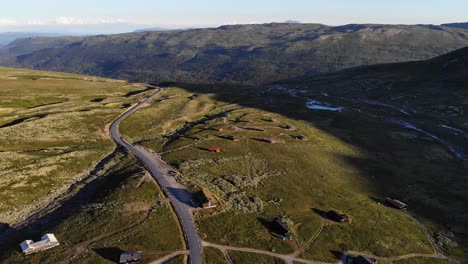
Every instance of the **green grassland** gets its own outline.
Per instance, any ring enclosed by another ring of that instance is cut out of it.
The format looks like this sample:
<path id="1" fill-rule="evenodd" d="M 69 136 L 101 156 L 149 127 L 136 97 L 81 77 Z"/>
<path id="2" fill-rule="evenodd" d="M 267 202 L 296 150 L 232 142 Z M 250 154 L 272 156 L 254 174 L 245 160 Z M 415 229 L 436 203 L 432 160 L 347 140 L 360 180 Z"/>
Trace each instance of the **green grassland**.
<path id="1" fill-rule="evenodd" d="M 172 259 L 167 262 L 169 264 L 186 264 L 187 262 L 187 256 L 184 256 L 180 255 Z"/>
<path id="2" fill-rule="evenodd" d="M 34 230 L 34 232 L 49 232 L 54 233 L 62 245 L 50 250 L 24 257 L 16 247 L 6 251 L 10 252 L 0 258 L 7 263 L 59 263 L 72 259 L 74 263 L 115 263 L 121 251 L 143 251 L 144 263 L 154 260 L 183 248 L 182 239 L 175 216 L 172 212 L 170 205 L 150 176 L 146 174 L 133 158 L 124 153 L 118 153 L 103 171 L 97 181 L 96 190 L 86 195 L 92 196 L 89 201 L 77 208 L 67 217 L 65 213 L 59 214 L 63 216 L 47 223 L 43 230 Z"/>
<path id="3" fill-rule="evenodd" d="M 235 264 L 249 263 L 268 264 L 283 264 L 286 263 L 282 260 L 274 257 L 252 253 L 242 252 L 238 252 L 230 251 L 229 254 Z"/>
<path id="4" fill-rule="evenodd" d="M 18 69 L 0 68 L 0 222 L 12 224 L 24 218 L 43 207 L 56 197 L 65 191 L 75 182 L 87 176 L 99 160 L 111 153 L 115 146 L 105 133 L 106 125 L 121 113 L 131 104 L 137 101 L 140 96 L 126 96 L 126 94 L 144 89 L 144 85 L 135 85 L 122 81 L 70 74 L 37 71 Z"/>
<path id="5" fill-rule="evenodd" d="M 337 254 L 348 250 L 366 252 L 381 256 L 396 256 L 411 253 L 432 253 L 433 249 L 426 235 L 409 214 L 388 207 L 381 203 L 386 195 L 403 195 L 395 190 L 392 179 L 407 178 L 402 184 L 412 184 L 420 188 L 427 187 L 430 178 L 425 178 L 426 171 L 413 170 L 408 172 L 399 167 L 401 161 L 396 152 L 378 149 L 379 144 L 391 144 L 396 148 L 406 147 L 408 154 L 403 158 L 414 158 L 415 164 L 440 171 L 442 165 L 422 160 L 416 155 L 422 146 L 437 145 L 423 140 L 409 143 L 398 138 L 389 139 L 388 134 L 406 132 L 401 128 L 374 123 L 370 120 L 347 113 L 335 113 L 306 110 L 304 100 L 283 95 L 272 95 L 267 98 L 251 87 L 186 86 L 166 89 L 151 107 L 141 110 L 121 124 L 122 133 L 131 140 L 162 154 L 163 158 L 182 173 L 182 180 L 191 185 L 208 187 L 222 203 L 217 209 L 197 213 L 196 218 L 202 239 L 215 243 L 235 246 L 256 248 L 286 254 L 306 245 L 326 222 L 325 228 L 301 257 L 321 261 L 336 262 Z M 281 241 L 272 236 L 269 223 L 277 216 L 285 218 L 294 232 L 294 239 L 290 241 Z M 351 216 L 351 224 L 338 224 L 323 218 L 321 212 L 336 209 Z M 437 230 L 441 227 L 438 222 L 424 214 L 423 220 Z M 413 206 L 418 213 L 429 208 L 417 202 Z M 210 153 L 207 148 L 221 147 L 222 153 Z M 265 138 L 274 138 L 275 144 L 261 142 Z M 437 197 L 444 200 L 448 194 L 437 193 Z M 306 140 L 295 139 L 296 135 L 306 135 Z M 391 186 L 391 190 L 380 189 L 384 185 Z M 290 125 L 294 129 L 286 129 L 284 125 Z M 228 137 L 233 135 L 238 141 Z M 368 148 L 371 143 L 374 149 Z"/>
<path id="6" fill-rule="evenodd" d="M 205 247 L 203 250 L 204 258 L 204 263 L 209 264 L 226 264 L 228 263 L 224 255 L 220 250 L 213 248 L 209 247 Z"/>

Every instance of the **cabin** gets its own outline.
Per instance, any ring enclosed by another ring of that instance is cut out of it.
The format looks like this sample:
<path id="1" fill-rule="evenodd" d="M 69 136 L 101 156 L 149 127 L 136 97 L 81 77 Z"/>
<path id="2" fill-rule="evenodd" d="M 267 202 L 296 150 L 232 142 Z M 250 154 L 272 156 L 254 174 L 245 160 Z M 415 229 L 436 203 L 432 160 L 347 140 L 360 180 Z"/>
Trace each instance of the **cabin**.
<path id="1" fill-rule="evenodd" d="M 231 135 L 227 136 L 226 135 L 226 139 L 228 139 L 234 141 L 239 141 L 239 138 L 235 136 Z"/>
<path id="2" fill-rule="evenodd" d="M 279 142 L 273 138 L 263 138 L 262 141 L 266 143 L 273 144 L 275 144 Z"/>
<path id="3" fill-rule="evenodd" d="M 200 193 L 199 199 L 202 206 L 200 206 L 204 209 L 216 208 L 218 205 L 215 198 L 214 197 L 211 192 L 205 189 L 202 189 L 202 191 Z"/>
<path id="4" fill-rule="evenodd" d="M 208 150 L 211 152 L 216 153 L 220 153 L 221 152 L 221 148 L 209 148 Z"/>
<path id="5" fill-rule="evenodd" d="M 341 213 L 335 210 L 329 210 L 331 211 L 327 212 L 327 216 L 328 218 L 337 222 L 344 223 L 348 223 L 350 222 L 350 218 L 348 215 L 344 214 Z"/>
<path id="6" fill-rule="evenodd" d="M 303 135 L 300 135 L 296 136 L 296 139 L 301 140 L 307 140 L 308 139 L 307 136 Z"/>
<path id="7" fill-rule="evenodd" d="M 355 264 L 377 264 L 377 260 L 374 259 L 367 256 L 361 255 L 357 256 L 359 257 L 354 258 L 352 263 Z"/>
<path id="8" fill-rule="evenodd" d="M 125 252 L 121 253 L 119 263 L 137 263 L 141 261 L 142 259 L 142 254 L 139 250 L 138 252 Z"/>
<path id="9" fill-rule="evenodd" d="M 213 127 L 212 130 L 219 132 L 225 131 L 224 130 L 224 128 L 220 127 Z"/>
<path id="10" fill-rule="evenodd" d="M 288 226 L 282 219 L 278 218 L 276 218 L 273 223 L 274 230 L 278 231 L 277 232 L 277 237 L 283 240 L 286 238 L 290 239 L 291 238 L 293 233 L 292 232 Z"/>
<path id="11" fill-rule="evenodd" d="M 290 125 L 285 125 L 283 126 L 280 127 L 287 130 L 295 130 L 296 128 L 294 126 Z"/>
<path id="12" fill-rule="evenodd" d="M 398 200 L 390 198 L 387 197 L 386 200 L 387 203 L 396 208 L 400 210 L 406 210 L 408 207 L 408 205 Z"/>
<path id="13" fill-rule="evenodd" d="M 46 234 L 41 237 L 41 240 L 37 242 L 33 242 L 32 240 L 27 240 L 23 241 L 20 245 L 23 254 L 27 255 L 46 250 L 57 246 L 60 245 L 54 234 Z"/>

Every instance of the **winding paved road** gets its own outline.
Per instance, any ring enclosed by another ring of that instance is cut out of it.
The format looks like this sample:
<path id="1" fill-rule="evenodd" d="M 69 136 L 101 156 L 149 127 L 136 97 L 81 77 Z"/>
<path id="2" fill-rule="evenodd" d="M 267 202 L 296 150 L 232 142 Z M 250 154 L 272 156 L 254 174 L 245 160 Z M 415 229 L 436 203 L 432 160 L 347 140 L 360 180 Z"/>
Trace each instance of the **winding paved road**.
<path id="1" fill-rule="evenodd" d="M 153 94 L 135 106 L 131 108 L 114 121 L 110 127 L 110 135 L 117 144 L 123 146 L 136 156 L 144 165 L 158 183 L 165 194 L 169 199 L 179 220 L 189 252 L 189 263 L 194 264 L 203 264 L 202 249 L 202 245 L 192 215 L 193 205 L 190 194 L 185 187 L 176 182 L 174 178 L 167 174 L 170 168 L 161 158 L 142 147 L 132 145 L 123 139 L 119 131 L 119 126 L 122 121 L 138 110 L 148 105 L 151 100 L 164 90 L 158 87 L 159 91 Z"/>

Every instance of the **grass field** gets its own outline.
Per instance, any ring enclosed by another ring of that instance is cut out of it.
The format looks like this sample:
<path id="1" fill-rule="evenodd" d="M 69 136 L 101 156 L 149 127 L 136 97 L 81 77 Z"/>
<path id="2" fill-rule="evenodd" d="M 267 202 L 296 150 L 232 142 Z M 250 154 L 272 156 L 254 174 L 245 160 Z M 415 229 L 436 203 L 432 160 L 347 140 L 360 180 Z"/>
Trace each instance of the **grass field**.
<path id="1" fill-rule="evenodd" d="M 435 199 L 452 199 L 449 193 L 435 192 L 433 176 L 447 166 L 418 156 L 422 148 L 440 147 L 435 143 L 416 135 L 411 142 L 402 137 L 389 137 L 389 135 L 409 133 L 402 128 L 376 123 L 364 117 L 349 113 L 313 111 L 306 109 L 304 100 L 279 94 L 265 95 L 250 87 L 231 87 L 187 86 L 183 88 L 170 88 L 165 90 L 152 106 L 137 113 L 122 124 L 122 131 L 129 139 L 162 154 L 164 159 L 179 170 L 186 183 L 209 188 L 222 203 L 217 209 L 200 212 L 195 215 L 202 239 L 215 243 L 268 250 L 287 254 L 307 244 L 325 222 L 326 226 L 301 257 L 314 260 L 335 262 L 340 253 L 349 250 L 366 252 L 381 256 L 396 256 L 411 253 L 433 253 L 431 245 L 423 231 L 408 213 L 399 211 L 384 205 L 383 200 L 390 195 L 402 199 L 411 197 L 411 213 L 416 215 L 434 232 L 444 229 L 437 214 L 442 207 L 435 208 L 413 195 L 425 196 L 424 190 L 433 192 Z M 271 221 L 276 217 L 284 217 L 295 234 L 293 241 L 281 241 L 271 235 Z M 352 220 L 350 224 L 338 224 L 322 217 L 329 209 L 336 209 L 349 215 Z M 461 239 L 459 245 L 448 249 L 441 246 L 447 254 L 458 250 L 460 256 L 466 252 Z M 408 184 L 421 191 L 408 196 L 408 190 L 402 191 L 400 186 Z M 450 174 L 461 173 L 461 167 L 454 162 Z M 222 153 L 212 153 L 207 149 L 221 147 Z M 442 208 L 446 212 L 462 208 L 454 206 Z M 411 162 L 418 165 L 420 169 L 407 169 Z M 273 139 L 273 144 L 265 143 L 265 138 Z M 439 188 L 449 188 L 445 183 L 439 183 Z M 305 140 L 295 139 L 299 135 L 305 135 Z"/>
<path id="2" fill-rule="evenodd" d="M 103 172 L 90 192 L 85 195 L 88 199 L 77 208 L 71 208 L 72 212 L 68 214 L 64 212 L 57 214 L 61 216 L 48 222 L 38 230 L 34 229 L 31 238 L 39 237 L 41 233 L 50 232 L 55 234 L 62 245 L 50 250 L 24 257 L 19 251 L 19 246 L 13 246 L 0 255 L 0 259 L 6 263 L 63 263 L 67 260 L 73 260 L 73 263 L 116 263 L 121 251 L 143 251 L 144 263 L 154 260 L 178 250 L 183 249 L 182 238 L 175 217 L 169 204 L 150 176 L 146 174 L 134 159 L 119 152 Z"/>
<path id="3" fill-rule="evenodd" d="M 209 264 L 228 264 L 228 263 L 224 255 L 220 250 L 213 248 L 209 247 L 205 247 L 203 250 L 204 258 L 204 263 Z"/>
<path id="4" fill-rule="evenodd" d="M 56 197 L 67 190 L 73 183 L 87 176 L 99 160 L 111 153 L 115 146 L 105 133 L 106 125 L 133 103 L 139 100 L 139 96 L 125 96 L 129 93 L 145 89 L 144 85 L 135 85 L 122 81 L 59 73 L 34 71 L 18 69 L 0 68 L 0 222 L 12 224 L 26 217 L 35 211 L 43 207 Z"/>
<path id="5" fill-rule="evenodd" d="M 286 263 L 282 260 L 274 257 L 256 254 L 254 253 L 240 252 L 230 251 L 229 254 L 235 264 L 249 263 L 268 264 L 283 264 Z"/>

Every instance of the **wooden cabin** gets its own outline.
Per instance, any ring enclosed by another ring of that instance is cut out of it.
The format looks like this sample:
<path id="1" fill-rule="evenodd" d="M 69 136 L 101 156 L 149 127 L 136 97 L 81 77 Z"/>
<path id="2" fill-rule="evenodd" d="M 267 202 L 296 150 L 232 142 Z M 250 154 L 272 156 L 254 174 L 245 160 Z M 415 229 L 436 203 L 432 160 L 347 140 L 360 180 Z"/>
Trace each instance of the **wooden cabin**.
<path id="1" fill-rule="evenodd" d="M 294 126 L 290 125 L 285 125 L 283 126 L 280 127 L 287 130 L 295 130 L 296 128 Z"/>
<path id="2" fill-rule="evenodd" d="M 344 223 L 348 223 L 350 222 L 350 218 L 348 215 L 344 214 L 341 213 L 335 210 L 329 210 L 331 211 L 327 212 L 327 217 L 337 222 Z"/>
<path id="3" fill-rule="evenodd" d="M 224 128 L 222 127 L 213 127 L 212 130 L 219 132 L 225 131 L 224 130 Z"/>
<path id="4" fill-rule="evenodd" d="M 396 208 L 400 210 L 406 210 L 408 207 L 408 205 L 398 200 L 390 198 L 387 197 L 386 200 L 387 203 Z"/>
<path id="5" fill-rule="evenodd" d="M 296 139 L 301 140 L 307 140 L 308 139 L 307 136 L 303 135 L 300 135 L 296 136 Z"/>
<path id="6" fill-rule="evenodd" d="M 262 141 L 266 143 L 273 144 L 275 144 L 279 142 L 273 138 L 263 138 Z"/>
<path id="7" fill-rule="evenodd" d="M 200 193 L 199 198 L 201 205 L 202 208 L 205 209 L 214 208 L 218 206 L 218 205 L 215 198 L 211 192 L 210 191 L 206 189 L 202 189 Z"/>
<path id="8" fill-rule="evenodd" d="M 359 256 L 353 259 L 352 263 L 355 264 L 377 264 L 377 260 L 374 259 L 367 256 L 361 255 L 359 255 Z"/>
<path id="9" fill-rule="evenodd" d="M 142 254 L 139 250 L 138 252 L 125 252 L 121 253 L 119 263 L 139 263 L 142 259 Z"/>
<path id="10" fill-rule="evenodd" d="M 216 153 L 220 153 L 221 152 L 221 148 L 209 148 L 208 150 L 211 152 Z"/>
<path id="11" fill-rule="evenodd" d="M 231 135 L 227 136 L 226 135 L 226 139 L 228 139 L 234 141 L 239 141 L 239 138 L 235 136 Z"/>
<path id="12" fill-rule="evenodd" d="M 289 227 L 288 226 L 282 219 L 278 218 L 277 217 L 274 221 L 274 227 L 278 232 L 278 238 L 280 238 L 282 237 L 290 239 L 291 238 L 293 234 Z M 282 240 L 284 240 L 283 238 Z"/>

